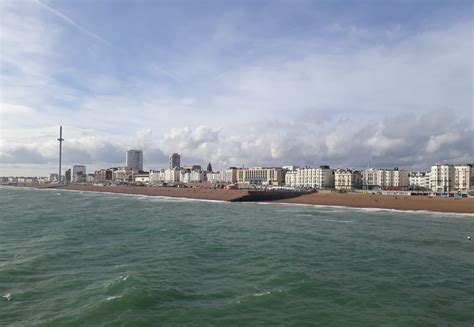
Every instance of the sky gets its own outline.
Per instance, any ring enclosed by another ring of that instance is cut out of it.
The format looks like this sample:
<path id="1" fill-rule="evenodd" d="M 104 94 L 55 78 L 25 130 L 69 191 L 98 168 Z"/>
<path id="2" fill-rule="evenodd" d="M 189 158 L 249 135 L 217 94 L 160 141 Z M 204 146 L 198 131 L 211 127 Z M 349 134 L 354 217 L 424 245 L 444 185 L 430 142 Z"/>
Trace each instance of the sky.
<path id="1" fill-rule="evenodd" d="M 179 152 L 184 164 L 211 164 L 217 169 L 233 166 L 275 166 L 290 165 L 364 168 L 368 166 L 384 168 L 398 167 L 409 170 L 426 170 L 435 162 L 474 163 L 473 82 L 473 1 L 336 1 L 299 0 L 285 1 L 219 1 L 29 0 L 3 0 L 0 4 L 0 175 L 46 176 L 57 170 L 59 125 L 63 125 L 63 168 L 83 163 L 89 170 L 124 165 L 126 149 L 143 149 L 145 169 L 166 168 L 169 154 Z"/>

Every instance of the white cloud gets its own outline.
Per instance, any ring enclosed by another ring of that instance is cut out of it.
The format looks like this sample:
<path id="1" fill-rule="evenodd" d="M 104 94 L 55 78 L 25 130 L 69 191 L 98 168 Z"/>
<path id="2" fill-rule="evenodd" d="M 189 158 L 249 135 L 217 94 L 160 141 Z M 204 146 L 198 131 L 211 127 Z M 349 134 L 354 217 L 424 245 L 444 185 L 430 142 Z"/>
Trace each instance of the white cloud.
<path id="1" fill-rule="evenodd" d="M 299 39 L 258 39 L 238 28 L 238 15 L 231 24 L 220 18 L 208 42 L 191 42 L 185 52 L 176 51 L 167 63 L 153 56 L 134 57 L 128 52 L 115 53 L 116 49 L 100 48 L 103 42 L 91 42 L 90 38 L 102 38 L 48 5 L 30 6 L 21 3 L 3 2 L 0 40 L 2 44 L 1 141 L 3 167 L 11 167 L 15 160 L 24 164 L 54 165 L 57 154 L 57 125 L 65 125 L 65 150 L 70 163 L 81 161 L 90 165 L 121 164 L 126 147 L 142 147 L 151 166 L 163 164 L 169 153 L 179 151 L 186 158 L 204 163 L 210 160 L 217 168 L 231 165 L 328 164 L 362 167 L 372 155 L 375 164 L 410 167 L 426 167 L 436 161 L 472 161 L 473 118 L 472 113 L 473 65 L 472 60 L 472 21 L 452 23 L 414 33 L 398 28 L 387 31 L 366 30 L 356 26 L 336 24 L 328 29 L 345 37 L 334 41 L 315 36 L 303 36 Z M 76 39 L 76 48 L 64 44 L 73 34 L 64 28 L 64 21 L 89 37 Z M 69 57 L 78 47 L 82 51 L 78 57 Z M 125 61 L 114 62 L 115 55 Z M 231 51 L 231 57 L 222 56 Z"/>

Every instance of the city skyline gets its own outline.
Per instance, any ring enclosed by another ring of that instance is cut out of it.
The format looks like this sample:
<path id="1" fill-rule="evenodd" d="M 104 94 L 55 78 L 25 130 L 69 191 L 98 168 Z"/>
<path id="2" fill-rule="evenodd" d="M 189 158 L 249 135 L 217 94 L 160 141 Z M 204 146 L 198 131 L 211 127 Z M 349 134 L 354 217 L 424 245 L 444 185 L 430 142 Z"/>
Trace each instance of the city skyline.
<path id="1" fill-rule="evenodd" d="M 166 166 L 170 152 L 184 153 L 186 162 L 206 164 L 210 161 L 218 169 L 234 165 L 256 166 L 309 165 L 327 164 L 333 167 L 366 168 L 370 159 L 373 167 L 425 170 L 437 162 L 467 163 L 474 162 L 472 100 L 472 5 L 469 1 L 443 2 L 388 2 L 365 1 L 356 3 L 302 1 L 295 4 L 281 2 L 237 3 L 141 2 L 137 3 L 35 1 L 27 2 L 2 2 L 1 43 L 2 90 L 1 99 L 0 175 L 46 175 L 57 170 L 57 127 L 64 125 L 63 168 L 80 163 L 92 168 L 123 165 L 125 149 L 143 149 L 145 169 Z"/>

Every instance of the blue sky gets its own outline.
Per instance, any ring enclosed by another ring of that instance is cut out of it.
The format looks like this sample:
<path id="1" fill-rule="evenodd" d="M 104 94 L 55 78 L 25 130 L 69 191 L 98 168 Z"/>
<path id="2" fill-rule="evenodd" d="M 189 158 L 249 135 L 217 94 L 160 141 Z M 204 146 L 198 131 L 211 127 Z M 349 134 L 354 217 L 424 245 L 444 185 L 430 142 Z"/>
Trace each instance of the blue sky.
<path id="1" fill-rule="evenodd" d="M 55 168 L 57 153 L 55 135 L 60 124 L 65 126 L 65 164 L 86 164 L 90 169 L 123 164 L 125 150 L 130 147 L 144 148 L 147 169 L 165 166 L 167 154 L 176 151 L 182 153 L 184 162 L 203 164 L 210 160 L 218 168 L 234 165 L 311 165 L 330 164 L 336 167 L 365 167 L 370 156 L 374 166 L 425 169 L 437 162 L 473 162 L 473 6 L 472 1 L 45 1 L 6 1 L 1 2 L 1 104 L 0 175 L 19 174 L 46 175 Z"/>

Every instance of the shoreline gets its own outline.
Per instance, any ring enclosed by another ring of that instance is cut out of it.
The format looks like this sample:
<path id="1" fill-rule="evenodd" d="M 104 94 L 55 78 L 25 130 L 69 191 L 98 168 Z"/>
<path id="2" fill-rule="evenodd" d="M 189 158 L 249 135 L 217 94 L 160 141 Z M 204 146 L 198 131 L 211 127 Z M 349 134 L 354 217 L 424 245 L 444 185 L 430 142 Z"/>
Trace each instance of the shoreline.
<path id="1" fill-rule="evenodd" d="M 430 197 L 422 196 L 408 196 L 378 195 L 374 194 L 366 195 L 359 193 L 325 193 L 322 192 L 310 194 L 302 195 L 300 197 L 276 201 L 279 203 L 308 205 L 326 205 L 338 207 L 365 208 L 407 211 L 423 211 L 447 213 L 470 214 L 474 214 L 474 198 L 462 198 L 458 199 L 452 198 Z"/>
<path id="2" fill-rule="evenodd" d="M 291 198 L 272 200 L 256 201 L 254 203 L 323 206 L 363 209 L 393 210 L 418 212 L 423 211 L 430 212 L 464 214 L 474 214 L 474 198 L 461 198 L 461 199 L 418 196 L 400 196 L 350 193 L 322 192 L 306 194 Z M 113 186 L 81 185 L 75 185 L 38 186 L 27 186 L 33 188 L 107 193 L 112 194 L 140 195 L 144 196 L 183 199 L 232 202 L 242 202 L 238 200 L 249 194 L 246 190 L 235 190 L 217 189 L 205 187 L 186 188 L 164 187 Z"/>

